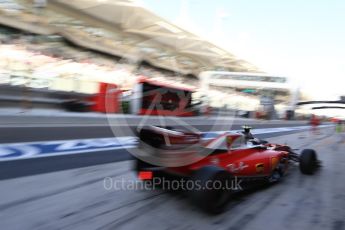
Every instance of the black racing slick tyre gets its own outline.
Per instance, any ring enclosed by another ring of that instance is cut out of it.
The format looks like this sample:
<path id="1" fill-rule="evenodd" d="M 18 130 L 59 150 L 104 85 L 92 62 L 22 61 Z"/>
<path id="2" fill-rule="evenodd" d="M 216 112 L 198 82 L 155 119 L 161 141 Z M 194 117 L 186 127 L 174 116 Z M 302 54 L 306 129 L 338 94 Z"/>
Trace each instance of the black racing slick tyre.
<path id="1" fill-rule="evenodd" d="M 196 171 L 194 175 L 192 176 L 192 180 L 194 185 L 193 189 L 189 192 L 190 198 L 193 204 L 197 206 L 206 212 L 213 214 L 218 214 L 223 212 L 229 200 L 231 193 L 230 189 L 232 184 L 233 176 L 227 171 L 218 167 L 214 166 L 206 166 Z"/>
<path id="2" fill-rule="evenodd" d="M 134 166 L 134 168 L 133 166 L 135 172 L 138 173 L 142 171 L 146 171 L 150 168 L 155 167 L 154 165 L 148 163 L 137 158 L 136 160 L 135 158 Z"/>
<path id="3" fill-rule="evenodd" d="M 300 155 L 299 164 L 300 171 L 304 174 L 308 174 L 309 175 L 314 174 L 315 170 L 316 171 L 318 163 L 317 156 L 315 151 L 311 149 L 304 149 Z"/>

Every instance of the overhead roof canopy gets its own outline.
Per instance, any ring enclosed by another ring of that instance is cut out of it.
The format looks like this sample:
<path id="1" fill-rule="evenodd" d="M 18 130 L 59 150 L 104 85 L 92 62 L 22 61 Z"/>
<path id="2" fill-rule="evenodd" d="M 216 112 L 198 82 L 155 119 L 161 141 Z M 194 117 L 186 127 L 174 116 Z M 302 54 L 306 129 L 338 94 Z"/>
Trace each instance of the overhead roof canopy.
<path id="1" fill-rule="evenodd" d="M 204 68 L 208 69 L 221 68 L 228 69 L 234 71 L 254 71 L 258 72 L 257 68 L 246 61 L 240 60 L 227 51 L 185 30 L 152 13 L 139 5 L 134 1 L 128 0 L 49 0 L 49 5 L 69 13 L 76 17 L 93 20 L 88 22 L 97 24 L 102 23 L 106 28 L 116 32 L 121 35 L 122 42 L 126 42 L 131 44 L 131 49 L 138 48 L 142 56 L 148 55 L 158 61 L 170 58 L 173 65 L 185 65 L 190 67 L 199 71 Z"/>
<path id="2" fill-rule="evenodd" d="M 158 67 L 180 72 L 184 74 L 190 73 L 197 75 L 200 71 L 209 70 L 218 70 L 244 72 L 260 72 L 256 67 L 245 61 L 237 58 L 227 51 L 173 24 L 142 7 L 132 0 L 47 0 L 48 4 L 37 9 L 33 0 L 13 0 L 21 6 L 14 10 L 12 9 L 0 15 L 0 23 L 41 34 L 52 34 L 57 33 L 74 43 L 87 48 L 123 57 L 130 60 L 139 61 L 145 60 Z M 0 6 L 0 11 L 8 6 Z"/>

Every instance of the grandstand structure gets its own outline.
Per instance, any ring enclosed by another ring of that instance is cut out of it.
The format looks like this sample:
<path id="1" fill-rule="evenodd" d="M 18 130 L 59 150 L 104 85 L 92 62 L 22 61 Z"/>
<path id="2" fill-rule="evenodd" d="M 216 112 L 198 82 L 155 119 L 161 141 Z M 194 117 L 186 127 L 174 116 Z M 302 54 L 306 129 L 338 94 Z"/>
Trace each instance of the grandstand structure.
<path id="1" fill-rule="evenodd" d="M 275 97 L 276 100 L 283 101 L 287 101 L 291 94 L 292 87 L 287 78 L 283 76 L 261 73 L 236 72 L 216 71 L 205 71 L 199 74 L 199 78 L 206 82 L 210 86 L 225 88 L 234 92 L 251 94 L 252 95 L 271 97 Z"/>
<path id="2" fill-rule="evenodd" d="M 277 118 L 277 108 L 281 114 L 290 108 L 297 102 L 293 101 L 298 98 L 298 92 L 292 86 L 284 76 L 261 73 L 238 72 L 216 71 L 204 71 L 199 74 L 199 78 L 202 82 L 202 91 L 207 92 L 206 96 L 215 91 L 230 95 L 230 100 L 224 95 L 220 95 L 219 99 L 214 100 L 224 102 L 228 100 L 226 104 L 231 106 L 233 108 L 237 108 L 247 110 L 253 110 L 260 111 L 265 116 L 271 118 Z M 218 96 L 211 96 L 214 98 Z"/>
<path id="3" fill-rule="evenodd" d="M 31 87 L 88 94 L 96 93 L 98 89 L 98 83 L 102 82 L 119 85 L 122 90 L 131 89 L 135 83 L 135 76 L 145 76 L 161 82 L 169 81 L 182 87 L 200 88 L 200 73 L 207 71 L 215 71 L 249 73 L 256 75 L 263 73 L 258 68 L 246 61 L 239 59 L 228 51 L 169 22 L 146 9 L 133 0 L 113 0 L 109 1 L 93 0 L 4 0 L 0 2 L 0 40 L 2 44 L 0 52 L 0 84 L 7 83 L 14 85 L 24 84 Z M 228 85 L 224 85 L 225 80 L 217 77 L 211 81 L 208 94 L 211 98 L 210 105 L 216 107 L 226 106 L 244 110 L 253 110 L 261 104 L 258 94 L 239 91 Z M 286 101 L 286 94 L 281 97 Z"/>
<path id="4" fill-rule="evenodd" d="M 50 35 L 57 34 L 62 36 L 70 42 L 82 47 L 116 56 L 125 58 L 133 62 L 145 61 L 157 67 L 174 71 L 185 75 L 190 74 L 197 75 L 201 70 L 210 69 L 220 69 L 228 71 L 259 71 L 256 67 L 246 61 L 238 59 L 227 51 L 173 24 L 138 5 L 135 1 L 125 0 L 100 1 L 92 0 L 75 0 L 71 1 L 65 0 L 16 0 L 0 2 L 0 20 L 1 24 L 39 34 Z"/>

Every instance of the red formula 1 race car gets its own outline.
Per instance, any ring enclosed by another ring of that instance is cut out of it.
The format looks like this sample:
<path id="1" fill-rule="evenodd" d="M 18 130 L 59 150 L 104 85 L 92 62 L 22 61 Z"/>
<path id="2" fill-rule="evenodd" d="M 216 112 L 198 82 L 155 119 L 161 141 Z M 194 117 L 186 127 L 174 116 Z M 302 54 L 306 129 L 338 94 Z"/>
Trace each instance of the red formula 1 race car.
<path id="1" fill-rule="evenodd" d="M 175 180 L 179 178 L 179 182 L 185 185 L 182 189 L 187 190 L 193 203 L 208 212 L 214 213 L 218 213 L 222 212 L 232 194 L 248 187 L 252 184 L 259 182 L 270 183 L 278 182 L 286 173 L 291 163 L 299 163 L 300 171 L 305 174 L 313 174 L 319 165 L 315 151 L 311 149 L 305 149 L 299 154 L 295 153 L 289 146 L 269 143 L 252 138 L 248 140 L 244 132 L 225 132 L 220 134 L 214 138 L 204 139 L 202 133 L 194 133 L 177 130 L 170 127 L 164 127 L 150 126 L 141 129 L 138 133 L 139 140 L 138 157 L 135 162 L 135 169 L 140 179 L 159 182 L 162 177 Z"/>

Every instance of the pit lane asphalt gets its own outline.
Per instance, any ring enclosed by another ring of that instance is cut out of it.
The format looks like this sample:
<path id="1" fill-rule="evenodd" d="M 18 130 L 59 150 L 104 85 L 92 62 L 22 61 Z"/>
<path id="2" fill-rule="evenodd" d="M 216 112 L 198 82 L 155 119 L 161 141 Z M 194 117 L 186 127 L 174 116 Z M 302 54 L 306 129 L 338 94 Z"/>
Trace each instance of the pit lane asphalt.
<path id="1" fill-rule="evenodd" d="M 338 138 L 332 129 L 323 130 L 320 135 L 312 135 L 307 132 L 270 138 L 270 141 L 279 143 L 284 142 L 294 147 L 307 148 L 313 148 L 317 151 L 323 166 L 314 176 L 302 175 L 296 166 L 292 166 L 289 174 L 280 183 L 267 187 L 258 189 L 233 197 L 225 213 L 217 216 L 211 216 L 199 211 L 190 204 L 184 193 L 165 192 L 159 189 L 152 191 L 129 189 L 117 189 L 105 190 L 103 182 L 104 178 L 109 177 L 119 180 L 123 179 L 127 185 L 136 177 L 131 169 L 132 161 L 127 161 L 19 178 L 0 181 L 0 189 L 2 197 L 0 201 L 0 222 L 3 229 L 80 229 L 84 230 L 93 229 L 192 229 L 202 230 L 206 229 L 249 230 L 253 229 L 260 230 L 274 229 L 291 230 L 320 229 L 341 230 L 345 228 L 345 214 L 344 183 L 345 173 L 343 169 L 345 164 L 345 156 L 343 151 L 345 143 L 338 143 Z"/>

